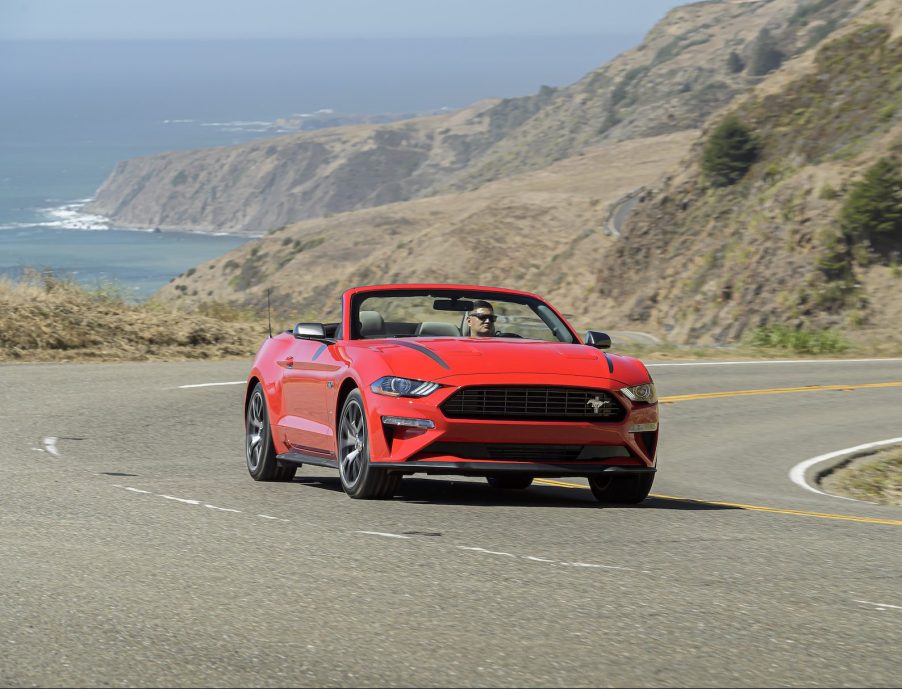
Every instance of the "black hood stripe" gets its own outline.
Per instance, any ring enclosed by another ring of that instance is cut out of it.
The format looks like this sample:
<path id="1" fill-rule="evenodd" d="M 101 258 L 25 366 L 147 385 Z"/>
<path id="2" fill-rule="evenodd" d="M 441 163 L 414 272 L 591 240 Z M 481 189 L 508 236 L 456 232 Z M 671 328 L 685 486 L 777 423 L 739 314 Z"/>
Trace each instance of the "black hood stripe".
<path id="1" fill-rule="evenodd" d="M 603 352 L 605 358 L 607 362 L 609 373 L 613 373 L 614 371 L 614 365 L 612 360 L 608 354 L 607 352 Z"/>
<path id="2" fill-rule="evenodd" d="M 324 343 L 317 349 L 313 356 L 311 361 L 316 361 L 316 360 L 322 353 L 326 349 L 327 345 Z"/>
<path id="3" fill-rule="evenodd" d="M 393 344 L 410 348 L 425 354 L 445 369 L 450 370 L 450 367 L 436 353 L 421 345 L 415 343 L 403 341 L 398 341 Z"/>

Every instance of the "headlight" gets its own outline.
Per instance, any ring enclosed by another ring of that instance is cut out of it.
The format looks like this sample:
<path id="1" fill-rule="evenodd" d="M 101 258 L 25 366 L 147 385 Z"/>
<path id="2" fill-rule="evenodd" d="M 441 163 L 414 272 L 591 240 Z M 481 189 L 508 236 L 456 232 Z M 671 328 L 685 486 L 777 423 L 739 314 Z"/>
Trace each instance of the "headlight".
<path id="1" fill-rule="evenodd" d="M 371 385 L 371 389 L 374 393 L 396 397 L 425 397 L 441 387 L 439 384 L 431 382 L 392 376 L 386 376 L 377 380 Z"/>
<path id="2" fill-rule="evenodd" d="M 652 382 L 625 388 L 620 390 L 630 401 L 645 403 L 653 403 L 657 401 L 655 386 Z"/>

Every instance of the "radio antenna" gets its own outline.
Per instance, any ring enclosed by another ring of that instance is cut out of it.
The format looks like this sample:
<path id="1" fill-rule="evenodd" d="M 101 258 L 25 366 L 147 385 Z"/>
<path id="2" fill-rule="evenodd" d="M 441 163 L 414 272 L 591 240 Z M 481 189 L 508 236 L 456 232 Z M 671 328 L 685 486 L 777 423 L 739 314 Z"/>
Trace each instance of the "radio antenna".
<path id="1" fill-rule="evenodd" d="M 267 306 L 268 324 L 269 338 L 272 338 L 271 309 L 271 303 L 270 296 L 271 288 L 267 288 Z"/>

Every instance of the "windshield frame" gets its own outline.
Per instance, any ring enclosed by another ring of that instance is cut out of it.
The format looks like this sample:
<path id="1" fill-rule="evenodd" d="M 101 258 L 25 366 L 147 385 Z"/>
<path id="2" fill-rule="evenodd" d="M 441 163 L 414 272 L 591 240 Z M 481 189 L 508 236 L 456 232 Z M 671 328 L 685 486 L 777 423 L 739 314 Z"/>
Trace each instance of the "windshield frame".
<path id="1" fill-rule="evenodd" d="M 361 337 L 357 325 L 360 306 L 366 299 L 372 298 L 415 297 L 454 298 L 472 300 L 485 300 L 491 302 L 509 302 L 524 305 L 530 308 L 543 323 L 554 333 L 554 328 L 546 321 L 538 307 L 544 307 L 558 320 L 572 341 L 556 340 L 549 341 L 564 344 L 581 344 L 582 340 L 564 316 L 548 302 L 534 294 L 473 286 L 437 287 L 425 287 L 395 288 L 391 287 L 355 290 L 350 296 L 347 317 L 349 327 L 347 339 L 358 341 L 384 338 L 373 338 Z M 389 334 L 383 339 L 394 339 Z M 535 340 L 524 338 L 528 341 L 547 341 Z"/>

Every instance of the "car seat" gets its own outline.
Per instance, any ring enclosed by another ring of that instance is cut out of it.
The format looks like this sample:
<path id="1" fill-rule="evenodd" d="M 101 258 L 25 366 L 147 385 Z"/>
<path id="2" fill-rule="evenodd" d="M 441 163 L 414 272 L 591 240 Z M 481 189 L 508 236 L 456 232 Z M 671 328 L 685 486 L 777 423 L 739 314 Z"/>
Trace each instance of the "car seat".
<path id="1" fill-rule="evenodd" d="M 376 311 L 362 311 L 359 312 L 359 332 L 361 337 L 377 337 L 384 334 L 384 320 L 380 313 Z"/>
<path id="2" fill-rule="evenodd" d="M 442 322 L 434 322 L 426 321 L 419 324 L 416 331 L 416 336 L 447 336 L 460 337 L 460 330 L 453 324 Z"/>

